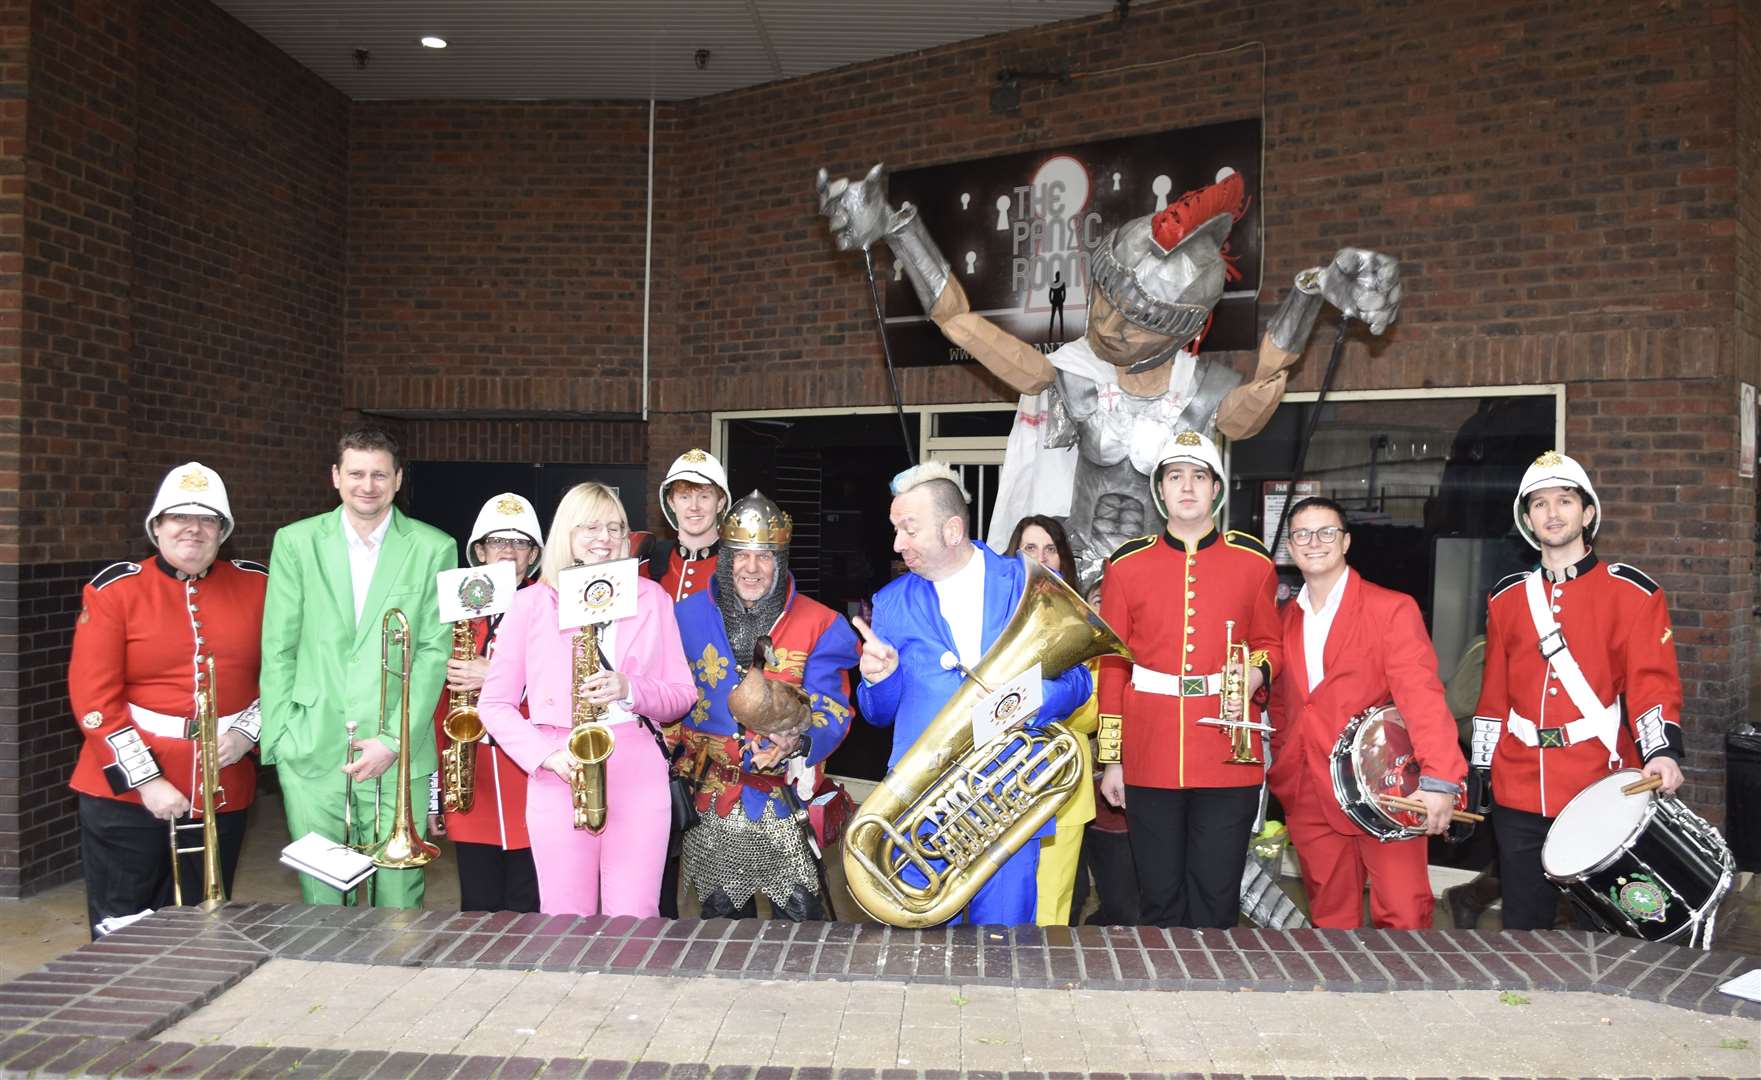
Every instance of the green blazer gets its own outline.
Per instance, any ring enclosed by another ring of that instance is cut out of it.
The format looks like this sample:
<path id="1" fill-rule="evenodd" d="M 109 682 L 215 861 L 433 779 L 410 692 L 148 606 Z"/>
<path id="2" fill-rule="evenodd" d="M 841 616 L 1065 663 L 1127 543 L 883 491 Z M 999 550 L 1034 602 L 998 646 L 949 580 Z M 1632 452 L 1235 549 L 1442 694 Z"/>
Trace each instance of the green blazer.
<path id="1" fill-rule="evenodd" d="M 439 621 L 436 574 L 457 565 L 457 547 L 449 535 L 393 510 L 359 624 L 356 620 L 343 510 L 337 509 L 281 528 L 275 534 L 262 629 L 262 660 L 260 674 L 262 760 L 305 777 L 333 776 L 345 759 L 347 720 L 356 719 L 360 738 L 377 735 L 380 715 L 382 617 L 389 608 L 401 609 L 409 621 L 413 640 L 410 710 L 412 776 L 423 776 L 438 769 L 433 714 L 442 689 L 451 645 L 450 625 Z M 394 750 L 398 747 L 400 688 L 395 677 L 386 680 L 384 742 Z M 394 674 L 401 670 L 401 658 L 394 646 L 389 659 Z"/>

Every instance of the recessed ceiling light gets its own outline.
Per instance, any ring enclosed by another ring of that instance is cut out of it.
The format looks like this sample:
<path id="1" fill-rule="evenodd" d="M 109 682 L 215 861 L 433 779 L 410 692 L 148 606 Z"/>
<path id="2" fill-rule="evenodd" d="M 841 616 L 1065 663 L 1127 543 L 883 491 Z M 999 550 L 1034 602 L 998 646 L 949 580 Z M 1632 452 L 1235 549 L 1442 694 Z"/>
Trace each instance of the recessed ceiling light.
<path id="1" fill-rule="evenodd" d="M 420 43 L 425 47 L 432 49 L 443 49 L 447 47 L 448 43 L 444 38 L 433 35 L 427 35 L 420 38 Z"/>

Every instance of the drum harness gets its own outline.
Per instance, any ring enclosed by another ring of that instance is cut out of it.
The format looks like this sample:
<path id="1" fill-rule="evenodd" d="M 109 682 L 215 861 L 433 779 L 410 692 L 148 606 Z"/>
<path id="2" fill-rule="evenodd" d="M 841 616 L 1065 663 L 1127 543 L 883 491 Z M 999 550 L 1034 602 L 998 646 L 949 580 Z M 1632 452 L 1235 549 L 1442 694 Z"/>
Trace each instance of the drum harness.
<path id="1" fill-rule="evenodd" d="M 1612 704 L 1604 705 L 1592 689 L 1569 648 L 1561 628 L 1553 616 L 1541 570 L 1528 574 L 1524 588 L 1529 611 L 1539 638 L 1539 650 L 1564 687 L 1568 696 L 1582 716 L 1558 728 L 1541 728 L 1511 708 L 1508 723 L 1509 732 L 1526 746 L 1537 748 L 1562 747 L 1594 739 L 1601 741 L 1608 750 L 1610 769 L 1618 769 L 1621 764 L 1616 745 L 1620 714 L 1619 698 Z"/>

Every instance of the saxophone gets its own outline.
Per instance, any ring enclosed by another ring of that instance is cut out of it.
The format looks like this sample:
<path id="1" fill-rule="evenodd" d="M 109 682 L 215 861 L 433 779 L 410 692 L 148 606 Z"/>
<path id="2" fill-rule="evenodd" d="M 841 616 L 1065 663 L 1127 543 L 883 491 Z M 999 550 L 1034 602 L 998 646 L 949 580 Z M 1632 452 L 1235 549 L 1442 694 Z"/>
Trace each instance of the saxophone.
<path id="1" fill-rule="evenodd" d="M 603 722 L 606 706 L 588 702 L 584 688 L 585 681 L 600 670 L 597 625 L 582 626 L 573 644 L 573 672 L 572 727 L 565 744 L 572 764 L 571 781 L 574 827 L 598 834 L 604 827 L 607 815 L 606 792 L 606 763 L 615 747 L 615 738 L 611 728 Z"/>
<path id="2" fill-rule="evenodd" d="M 442 752 L 442 807 L 448 813 L 470 811 L 474 803 L 476 745 L 486 734 L 477 706 L 479 691 L 455 691 L 449 695 L 449 709 L 441 725 L 450 745 Z M 475 638 L 469 619 L 461 619 L 455 623 L 452 657 L 459 660 L 473 660 L 477 656 Z"/>

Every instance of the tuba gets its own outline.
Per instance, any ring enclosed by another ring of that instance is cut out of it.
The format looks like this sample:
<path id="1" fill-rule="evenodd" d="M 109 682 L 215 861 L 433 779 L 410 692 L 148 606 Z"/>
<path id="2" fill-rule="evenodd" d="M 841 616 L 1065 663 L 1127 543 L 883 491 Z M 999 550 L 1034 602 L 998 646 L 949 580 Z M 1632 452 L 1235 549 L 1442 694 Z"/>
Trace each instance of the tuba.
<path id="1" fill-rule="evenodd" d="M 223 881 L 217 834 L 217 815 L 226 798 L 219 781 L 219 765 L 217 691 L 214 659 L 208 655 L 199 674 L 194 725 L 197 757 L 197 789 L 202 817 L 201 822 L 179 825 L 174 821 L 169 823 L 173 904 L 184 905 L 180 864 L 182 854 L 201 851 L 203 858 L 203 894 L 200 906 L 208 911 L 224 902 Z M 203 839 L 200 846 L 179 847 L 178 835 L 179 830 L 200 828 Z M 196 799 L 192 798 L 192 815 L 196 808 Z"/>
<path id="2" fill-rule="evenodd" d="M 412 639 L 408 619 L 400 609 L 388 609 L 382 620 L 382 673 L 380 699 L 380 732 L 385 730 L 385 694 L 390 678 L 398 678 L 400 686 L 400 726 L 394 819 L 390 833 L 366 852 L 377 867 L 388 869 L 416 869 L 424 866 L 438 856 L 439 848 L 423 839 L 416 828 L 410 791 L 411 775 L 410 683 L 412 660 Z M 401 672 L 393 672 L 388 655 L 394 642 L 401 646 Z"/>
<path id="3" fill-rule="evenodd" d="M 615 738 L 611 728 L 602 721 L 607 707 L 588 702 L 583 687 L 585 681 L 600 670 L 597 626 L 590 624 L 580 628 L 573 645 L 573 681 L 572 726 L 565 745 L 573 767 L 570 782 L 572 795 L 574 828 L 598 834 L 604 827 L 607 815 L 606 790 L 606 763 L 615 747 Z"/>
<path id="4" fill-rule="evenodd" d="M 1131 659 L 1130 649 L 1059 576 L 1026 559 L 1028 580 L 1021 599 L 1006 628 L 880 785 L 865 799 L 845 832 L 844 866 L 852 895 L 867 914 L 896 927 L 918 928 L 946 922 L 959 912 L 990 876 L 1020 848 L 1080 785 L 1088 783 L 1076 737 L 1057 723 L 1037 735 L 1011 729 L 975 749 L 972 744 L 971 713 L 988 686 L 1004 683 L 1037 663 L 1048 679 L 1090 659 L 1110 654 Z M 923 881 L 907 880 L 907 870 Z"/>
<path id="5" fill-rule="evenodd" d="M 469 812 L 473 806 L 476 756 L 476 745 L 485 737 L 486 731 L 477 710 L 477 691 L 458 691 L 450 694 L 449 709 L 442 723 L 442 729 L 450 743 L 441 755 L 442 807 L 445 812 Z M 461 619 L 454 625 L 453 658 L 467 661 L 477 658 L 475 636 L 469 619 Z"/>

